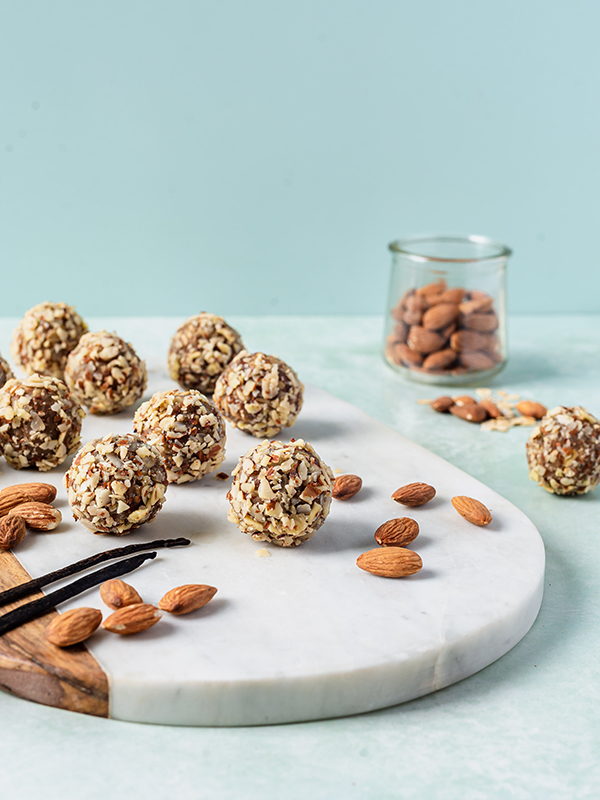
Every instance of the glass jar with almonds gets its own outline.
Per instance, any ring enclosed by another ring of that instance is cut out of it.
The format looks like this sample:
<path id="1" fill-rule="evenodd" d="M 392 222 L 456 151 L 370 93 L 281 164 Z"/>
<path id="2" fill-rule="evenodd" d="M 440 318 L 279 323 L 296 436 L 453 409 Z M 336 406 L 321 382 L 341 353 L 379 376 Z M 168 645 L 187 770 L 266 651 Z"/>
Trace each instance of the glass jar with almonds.
<path id="1" fill-rule="evenodd" d="M 431 384 L 460 385 L 479 383 L 500 371 L 506 362 L 505 268 L 512 251 L 507 247 L 482 236 L 428 235 L 398 240 L 389 245 L 393 257 L 386 318 L 384 354 L 389 365 L 415 380 Z"/>

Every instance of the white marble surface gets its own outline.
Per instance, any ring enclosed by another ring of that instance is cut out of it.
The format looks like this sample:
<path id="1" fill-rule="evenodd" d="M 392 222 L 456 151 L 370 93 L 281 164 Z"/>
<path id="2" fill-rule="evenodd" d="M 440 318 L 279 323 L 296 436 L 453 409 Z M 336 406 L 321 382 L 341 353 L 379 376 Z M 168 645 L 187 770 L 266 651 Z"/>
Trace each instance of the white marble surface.
<path id="1" fill-rule="evenodd" d="M 157 558 L 125 578 L 135 586 L 146 602 L 157 603 L 166 590 L 185 583 L 206 583 L 218 587 L 216 598 L 202 610 L 181 618 L 166 615 L 154 628 L 134 637 L 121 637 L 99 630 L 87 644 L 110 678 L 110 716 L 121 720 L 186 725 L 252 725 L 326 718 L 368 711 L 413 699 L 471 675 L 503 655 L 524 636 L 537 616 L 542 595 L 545 556 L 541 539 L 527 516 L 486 486 L 353 406 L 309 385 L 298 423 L 284 435 L 307 439 L 333 469 L 360 474 L 365 484 L 360 494 L 348 502 L 334 501 L 327 522 L 308 544 L 287 549 L 256 542 L 227 521 L 226 483 L 209 476 L 197 483 L 169 487 L 165 506 L 154 522 L 125 537 L 96 536 L 72 521 L 61 486 L 58 500 L 66 519 L 55 534 L 31 534 L 16 555 L 32 575 L 41 574 L 88 554 L 127 542 L 182 535 L 193 539 L 189 548 L 159 551 Z M 403 580 L 384 579 L 366 573 L 354 565 L 359 554 L 376 546 L 372 533 L 385 519 L 408 515 L 418 520 L 422 531 L 412 546 L 423 558 L 424 570 Z M 449 501 L 456 494 L 475 496 L 492 509 L 494 522 L 486 528 L 476 528 L 457 515 Z M 407 509 L 389 498 L 398 486 L 415 481 L 427 481 L 437 487 L 437 498 L 421 508 Z M 83 440 L 131 430 L 132 410 L 113 417 L 88 416 L 84 421 Z M 227 460 L 221 468 L 230 473 L 239 457 L 258 440 L 228 427 Z M 148 393 L 173 386 L 160 360 L 151 358 Z M 108 612 L 95 589 L 61 606 L 61 611 L 85 604 Z M 8 470 L 0 478 L 0 485 L 31 478 L 31 473 Z M 66 466 L 48 475 L 56 484 Z M 152 350 L 148 340 L 135 343 L 140 350 Z M 265 548 L 271 557 L 256 557 Z"/>

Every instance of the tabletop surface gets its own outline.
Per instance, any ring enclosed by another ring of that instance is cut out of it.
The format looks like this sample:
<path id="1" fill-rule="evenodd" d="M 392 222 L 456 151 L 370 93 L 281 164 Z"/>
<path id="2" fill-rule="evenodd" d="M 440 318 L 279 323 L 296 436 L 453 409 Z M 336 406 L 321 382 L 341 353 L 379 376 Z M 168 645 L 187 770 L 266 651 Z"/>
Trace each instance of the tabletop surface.
<path id="1" fill-rule="evenodd" d="M 489 485 L 524 511 L 539 529 L 545 544 L 547 561 L 544 599 L 539 617 L 526 637 L 503 658 L 470 678 L 431 695 L 392 708 L 348 718 L 297 724 L 249 728 L 191 728 L 134 724 L 94 718 L 36 705 L 0 691 L 0 735 L 6 744 L 2 783 L 6 796 L 58 798 L 142 797 L 147 798 L 287 798 L 434 798 L 472 800 L 499 798 L 598 798 L 600 791 L 599 653 L 597 616 L 600 567 L 593 548 L 597 546 L 600 490 L 578 498 L 560 498 L 547 494 L 528 479 L 524 445 L 531 428 L 514 428 L 505 433 L 486 431 L 454 417 L 439 415 L 417 402 L 448 391 L 407 381 L 384 364 L 381 354 L 383 320 L 378 317 L 306 317 L 240 317 L 227 320 L 240 331 L 248 348 L 273 353 L 291 364 L 302 378 L 350 402 Z M 510 361 L 489 385 L 547 405 L 581 405 L 600 416 L 600 316 L 529 316 L 511 318 L 509 330 Z M 91 329 L 106 327 L 131 342 L 152 369 L 164 371 L 169 340 L 181 319 L 101 319 L 88 320 Z M 14 319 L 0 320 L 0 352 L 7 357 Z"/>

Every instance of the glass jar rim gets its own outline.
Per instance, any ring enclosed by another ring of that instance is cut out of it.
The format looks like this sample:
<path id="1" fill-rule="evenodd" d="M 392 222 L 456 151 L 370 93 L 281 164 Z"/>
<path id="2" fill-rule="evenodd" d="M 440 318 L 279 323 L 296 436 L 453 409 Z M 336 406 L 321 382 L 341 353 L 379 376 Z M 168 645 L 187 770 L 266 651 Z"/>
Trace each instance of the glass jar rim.
<path id="1" fill-rule="evenodd" d="M 495 241 L 489 237 L 476 235 L 436 234 L 424 234 L 398 239 L 389 244 L 389 248 L 392 252 L 400 254 L 411 260 L 419 262 L 464 263 L 473 263 L 506 259 L 512 254 L 512 250 L 505 245 Z M 445 242 L 463 244 L 484 245 L 497 251 L 492 254 L 467 258 L 461 258 L 426 255 L 412 251 L 410 247 L 422 243 L 432 243 L 435 242 Z"/>

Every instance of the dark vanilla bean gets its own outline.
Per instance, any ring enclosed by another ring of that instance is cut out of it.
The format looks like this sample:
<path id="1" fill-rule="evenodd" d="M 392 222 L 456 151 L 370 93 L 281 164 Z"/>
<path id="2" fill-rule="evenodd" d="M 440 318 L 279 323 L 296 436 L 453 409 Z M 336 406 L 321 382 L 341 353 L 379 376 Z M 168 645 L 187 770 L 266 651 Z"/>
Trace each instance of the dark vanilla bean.
<path id="1" fill-rule="evenodd" d="M 4 605 L 22 598 L 51 583 L 67 577 L 109 560 L 146 550 L 184 546 L 191 544 L 190 539 L 180 538 L 162 539 L 149 542 L 132 544 L 98 553 L 49 573 L 13 587 L 0 593 L 0 605 Z"/>
<path id="2" fill-rule="evenodd" d="M 122 560 L 82 577 L 67 585 L 49 594 L 18 607 L 0 617 L 0 636 L 5 633 L 50 611 L 57 605 L 105 581 L 133 571 L 147 560 L 155 558 L 157 553 L 153 551 Z"/>

